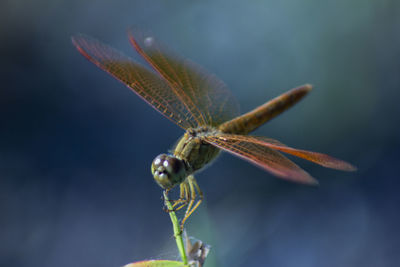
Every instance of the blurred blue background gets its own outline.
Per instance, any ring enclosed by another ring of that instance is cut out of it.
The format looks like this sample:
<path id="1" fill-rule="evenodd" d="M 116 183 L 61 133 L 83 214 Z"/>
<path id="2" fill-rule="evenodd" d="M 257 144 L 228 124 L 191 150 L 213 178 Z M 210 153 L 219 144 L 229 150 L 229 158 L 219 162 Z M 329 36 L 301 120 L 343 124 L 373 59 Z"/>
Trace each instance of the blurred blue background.
<path id="1" fill-rule="evenodd" d="M 149 30 L 176 52 L 194 60 L 225 81 L 241 104 L 241 110 L 245 112 L 298 85 L 311 82 L 316 88 L 301 103 L 258 130 L 255 134 L 275 138 L 290 146 L 327 153 L 355 164 L 360 169 L 352 174 L 323 168 L 300 160 L 294 160 L 320 181 L 320 187 L 309 187 L 280 180 L 240 159 L 224 154 L 208 169 L 196 176 L 205 194 L 205 202 L 187 223 L 188 234 L 204 241 L 213 247 L 205 266 L 398 266 L 400 259 L 399 208 L 400 90 L 400 2 L 396 0 L 349 0 L 191 1 L 126 1 L 79 1 L 13 0 L 0 3 L 1 68 L 0 115 L 0 266 L 20 266 L 120 266 L 136 260 L 178 257 L 168 215 L 162 210 L 161 191 L 150 175 L 150 164 L 155 156 L 168 150 L 183 132 L 118 82 L 83 58 L 71 44 L 70 36 L 79 32 L 93 36 L 132 56 L 137 56 L 127 41 L 126 30 L 133 25 Z"/>

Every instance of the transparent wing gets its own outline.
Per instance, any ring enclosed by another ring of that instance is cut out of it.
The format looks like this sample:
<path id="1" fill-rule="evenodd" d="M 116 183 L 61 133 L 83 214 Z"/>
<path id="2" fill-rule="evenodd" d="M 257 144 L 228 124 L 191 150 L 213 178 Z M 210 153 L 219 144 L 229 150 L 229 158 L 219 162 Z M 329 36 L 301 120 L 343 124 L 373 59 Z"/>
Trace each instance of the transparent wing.
<path id="1" fill-rule="evenodd" d="M 322 153 L 315 152 L 304 150 L 292 148 L 285 145 L 276 140 L 264 137 L 242 136 L 236 135 L 237 140 L 244 139 L 249 140 L 249 139 L 253 142 L 285 153 L 290 154 L 294 156 L 302 158 L 320 165 L 329 168 L 345 171 L 355 171 L 357 168 L 349 163 L 344 161 Z"/>
<path id="2" fill-rule="evenodd" d="M 208 142 L 232 153 L 234 153 L 228 149 L 233 148 L 239 156 L 259 165 L 267 170 L 271 163 L 271 160 L 274 160 L 274 164 L 279 163 L 283 163 L 286 159 L 285 157 L 283 161 L 277 159 L 277 157 L 273 156 L 270 150 L 277 150 L 301 158 L 305 159 L 325 167 L 345 171 L 355 171 L 357 168 L 350 164 L 344 161 L 325 154 L 299 149 L 289 147 L 274 139 L 264 137 L 241 135 L 223 134 L 219 134 L 214 136 L 210 136 L 206 138 L 207 142 Z"/>
<path id="3" fill-rule="evenodd" d="M 73 43 L 81 54 L 96 65 L 113 76 L 131 89 L 154 108 L 181 127 L 185 129 L 192 127 L 196 127 L 198 123 L 187 104 L 172 90 L 167 82 L 156 74 L 150 71 L 140 64 L 116 50 L 90 37 L 83 35 L 77 35 L 72 38 Z"/>
<path id="4" fill-rule="evenodd" d="M 278 152 L 260 142 L 255 138 L 250 136 L 246 136 L 226 134 L 219 134 L 217 135 L 205 137 L 205 141 L 219 148 L 244 159 L 260 167 L 281 178 L 297 182 L 309 184 L 317 184 L 317 181 L 301 168 Z"/>
<path id="5" fill-rule="evenodd" d="M 132 29 L 129 33 L 129 38 L 132 44 L 140 55 L 151 65 L 153 69 L 161 75 L 176 95 L 180 98 L 186 109 L 190 112 L 191 120 L 195 121 L 198 125 L 207 125 L 216 126 L 235 117 L 239 114 L 239 105 L 224 83 L 214 75 L 209 73 L 201 67 L 190 60 L 179 57 L 161 44 L 152 36 L 145 36 L 143 33 Z"/>

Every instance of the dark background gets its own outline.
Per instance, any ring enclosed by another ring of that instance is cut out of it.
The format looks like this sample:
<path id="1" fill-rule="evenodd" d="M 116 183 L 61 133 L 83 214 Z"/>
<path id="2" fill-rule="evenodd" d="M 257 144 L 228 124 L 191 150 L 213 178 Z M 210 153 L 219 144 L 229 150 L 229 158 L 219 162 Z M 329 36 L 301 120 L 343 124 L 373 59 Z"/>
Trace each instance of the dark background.
<path id="1" fill-rule="evenodd" d="M 291 146 L 327 153 L 355 164 L 359 170 L 353 174 L 323 168 L 301 160 L 295 160 L 321 182 L 319 187 L 309 187 L 280 180 L 237 158 L 224 154 L 209 168 L 196 176 L 207 198 L 187 224 L 188 233 L 213 246 L 206 266 L 398 266 L 400 261 L 399 166 L 400 6 L 397 0 L 357 0 L 187 1 L 130 1 L 126 0 L 106 1 L 37 1 L 15 0 L 0 2 L 0 76 L 0 266 L 20 266 L 119 266 L 142 259 L 178 259 L 169 218 L 162 210 L 161 189 L 153 182 L 149 166 L 155 156 L 166 151 L 183 132 L 119 83 L 83 58 L 71 44 L 70 36 L 80 32 L 96 37 L 132 56 L 136 56 L 126 37 L 126 30 L 133 25 L 149 30 L 176 52 L 194 60 L 224 80 L 238 99 L 244 112 L 291 88 L 306 83 L 314 84 L 315 90 L 298 105 L 254 133 L 277 139 Z"/>

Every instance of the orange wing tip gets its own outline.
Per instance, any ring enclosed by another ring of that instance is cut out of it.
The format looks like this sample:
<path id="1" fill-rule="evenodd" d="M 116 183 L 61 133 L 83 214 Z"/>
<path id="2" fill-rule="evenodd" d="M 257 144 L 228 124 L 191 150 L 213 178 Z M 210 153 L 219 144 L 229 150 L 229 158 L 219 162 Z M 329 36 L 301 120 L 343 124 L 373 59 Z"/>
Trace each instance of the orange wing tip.
<path id="1" fill-rule="evenodd" d="M 297 183 L 314 186 L 318 186 L 319 182 L 307 172 L 299 167 L 300 168 L 296 170 L 288 173 L 287 172 L 283 172 L 277 171 L 272 169 L 272 170 L 265 166 L 256 163 L 256 165 L 258 165 L 265 170 L 273 175 L 286 180 Z"/>
<path id="2" fill-rule="evenodd" d="M 128 35 L 128 39 L 131 44 L 137 52 L 145 58 L 146 58 L 147 55 L 145 54 L 144 53 L 142 48 L 139 43 L 139 39 L 137 38 L 144 38 L 143 36 L 135 36 L 139 34 L 136 30 L 131 28 L 132 29 L 129 29 L 127 33 Z M 140 32 L 140 34 L 141 35 L 143 35 L 144 34 Z M 151 38 L 150 36 L 149 38 Z"/>
<path id="3" fill-rule="evenodd" d="M 332 157 L 328 155 L 314 152 L 318 157 L 312 160 L 310 159 L 304 158 L 325 167 L 339 170 L 344 171 L 355 171 L 358 169 L 353 165 L 351 164 L 342 160 Z"/>
<path id="4" fill-rule="evenodd" d="M 300 179 L 297 177 L 290 177 L 288 178 L 289 180 L 294 182 L 303 184 L 313 186 L 318 186 L 319 184 L 319 182 L 313 177 L 306 172 L 303 172 L 307 175 L 301 177 Z M 285 178 L 287 177 L 282 177 Z"/>
<path id="5" fill-rule="evenodd" d="M 71 39 L 72 43 L 76 48 L 85 58 L 89 60 L 93 60 L 93 59 L 86 51 L 82 46 L 82 45 L 85 41 L 82 34 L 77 34 L 79 35 L 72 36 Z"/>
<path id="6" fill-rule="evenodd" d="M 345 171 L 355 171 L 358 169 L 351 164 L 339 159 L 333 157 L 326 154 L 293 148 L 282 145 L 276 144 L 270 144 L 264 143 L 268 146 L 273 149 L 296 156 L 315 163 L 325 167 Z"/>
<path id="7" fill-rule="evenodd" d="M 315 186 L 319 186 L 319 182 L 314 178 L 312 176 L 308 184 L 308 185 Z"/>
<path id="8" fill-rule="evenodd" d="M 338 161 L 336 165 L 329 168 L 332 168 L 344 171 L 357 171 L 357 167 L 356 167 L 353 165 L 344 161 L 338 160 L 336 161 Z"/>

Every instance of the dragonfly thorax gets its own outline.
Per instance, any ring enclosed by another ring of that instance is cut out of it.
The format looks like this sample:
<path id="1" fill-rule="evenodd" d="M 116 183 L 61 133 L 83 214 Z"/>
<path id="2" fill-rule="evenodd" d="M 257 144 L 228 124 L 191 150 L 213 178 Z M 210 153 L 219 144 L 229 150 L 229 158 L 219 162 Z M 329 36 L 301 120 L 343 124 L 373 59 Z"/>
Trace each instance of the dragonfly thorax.
<path id="1" fill-rule="evenodd" d="M 152 173 L 155 180 L 161 187 L 165 189 L 169 189 L 182 182 L 187 176 L 187 169 L 184 161 L 172 155 L 164 154 L 160 154 L 154 159 L 152 163 L 151 168 Z"/>
<path id="2" fill-rule="evenodd" d="M 197 128 L 189 128 L 186 132 L 177 143 L 173 150 L 173 155 L 184 162 L 187 167 L 187 173 L 191 174 L 198 171 L 214 159 L 219 153 L 219 149 L 206 141 L 207 136 L 214 136 L 220 133 L 217 129 L 210 126 L 202 126 Z"/>

